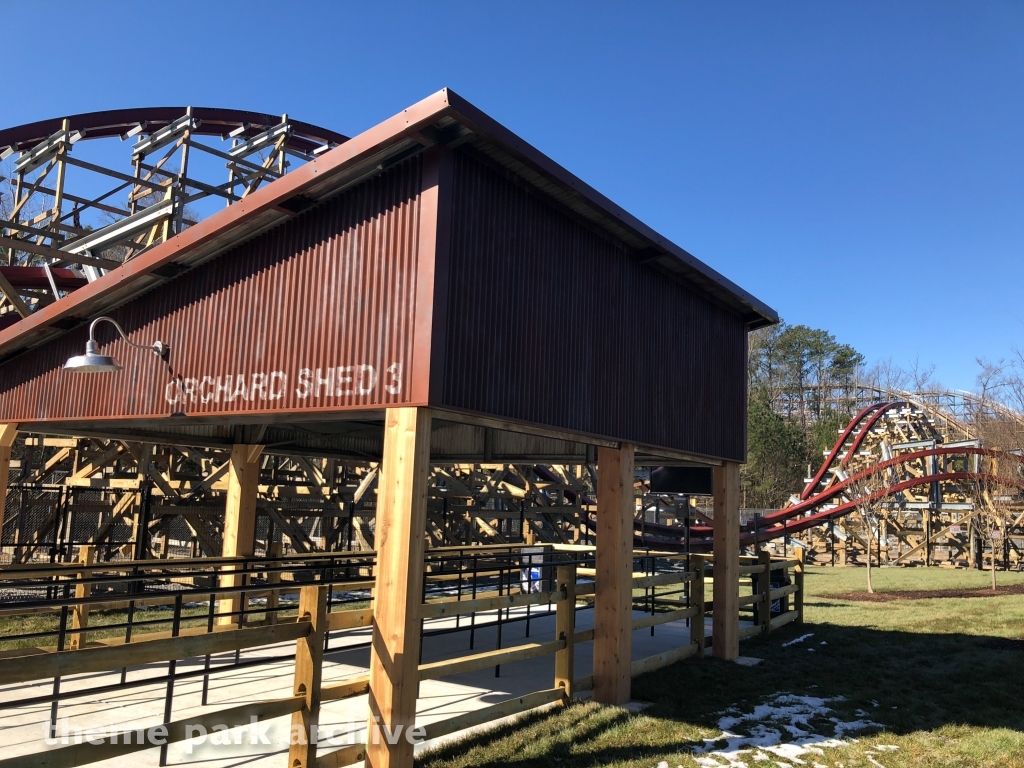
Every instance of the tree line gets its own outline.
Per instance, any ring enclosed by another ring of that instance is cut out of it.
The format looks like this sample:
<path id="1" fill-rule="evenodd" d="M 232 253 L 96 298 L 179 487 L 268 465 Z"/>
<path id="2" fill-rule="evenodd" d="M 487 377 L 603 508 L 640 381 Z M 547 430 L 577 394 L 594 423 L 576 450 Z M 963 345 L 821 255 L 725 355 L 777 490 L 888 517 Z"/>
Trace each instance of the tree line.
<path id="1" fill-rule="evenodd" d="M 748 364 L 748 461 L 742 471 L 743 507 L 778 510 L 805 485 L 805 478 L 818 467 L 844 427 L 867 401 L 884 400 L 904 390 L 923 394 L 921 400 L 951 394 L 934 378 L 935 366 L 922 366 L 917 359 L 905 368 L 888 359 L 868 368 L 863 354 L 825 330 L 783 323 L 750 333 Z M 1024 351 L 1015 349 L 1012 357 L 994 361 L 978 358 L 975 392 L 957 414 L 990 447 L 1016 451 L 1024 447 L 1021 419 L 1006 419 L 1006 412 L 1024 413 Z"/>
<path id="2" fill-rule="evenodd" d="M 802 489 L 807 470 L 820 464 L 823 451 L 832 448 L 839 430 L 846 425 L 856 408 L 859 385 L 865 358 L 850 345 L 841 343 L 828 331 L 783 323 L 752 332 L 749 339 L 748 372 L 748 461 L 742 472 L 744 506 L 751 508 L 780 508 L 793 493 Z"/>

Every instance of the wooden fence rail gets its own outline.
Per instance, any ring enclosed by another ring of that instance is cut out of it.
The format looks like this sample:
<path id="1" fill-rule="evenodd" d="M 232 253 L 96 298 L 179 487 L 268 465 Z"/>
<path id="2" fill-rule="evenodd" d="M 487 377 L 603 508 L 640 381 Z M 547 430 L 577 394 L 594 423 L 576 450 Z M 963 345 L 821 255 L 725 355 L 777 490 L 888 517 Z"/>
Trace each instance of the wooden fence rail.
<path id="1" fill-rule="evenodd" d="M 366 608 L 328 612 L 326 584 L 301 586 L 297 618 L 278 623 L 167 637 L 140 638 L 130 643 L 0 659 L 0 681 L 18 683 L 52 677 L 108 671 L 124 667 L 232 651 L 294 640 L 297 644 L 292 697 L 242 705 L 164 723 L 169 744 L 189 738 L 187 726 L 223 724 L 233 728 L 257 721 L 291 715 L 293 728 L 299 725 L 307 734 L 316 732 L 322 703 L 367 694 L 370 676 L 362 674 L 326 686 L 321 683 L 326 632 L 372 627 L 373 611 Z M 593 689 L 593 676 L 575 678 L 575 647 L 594 640 L 594 629 L 576 630 L 577 599 L 594 593 L 594 583 L 576 583 L 580 570 L 576 565 L 559 565 L 556 570 L 554 591 L 537 593 L 484 594 L 473 599 L 428 601 L 419 604 L 417 619 L 436 620 L 478 613 L 547 604 L 555 607 L 555 638 L 419 664 L 418 679 L 430 680 L 553 654 L 555 665 L 552 686 L 425 726 L 425 738 L 432 739 L 544 706 L 556 706 L 568 702 L 574 694 Z M 652 590 L 646 602 L 652 612 L 632 620 L 634 630 L 690 619 L 689 643 L 631 663 L 630 675 L 637 676 L 690 657 L 703 657 L 705 649 L 706 590 L 708 555 L 690 555 L 690 569 L 652 575 L 634 574 L 633 589 Z M 755 565 L 744 565 L 740 571 L 755 575 L 758 589 L 740 603 L 758 607 L 758 624 L 742 630 L 740 636 L 767 633 L 787 623 L 802 620 L 803 563 L 799 560 L 773 561 L 764 553 Z M 151 748 L 152 743 L 126 744 L 105 740 L 98 744 L 75 744 L 27 756 L 0 760 L 0 768 L 41 768 L 78 766 Z M 288 768 L 339 768 L 365 758 L 365 745 L 354 744 L 317 755 L 316 738 L 289 747 Z M 771 590 L 771 571 L 793 568 L 794 584 Z M 771 600 L 792 596 L 795 609 L 770 619 Z M 685 599 L 671 589 L 689 585 Z M 658 588 L 668 589 L 670 594 L 657 597 Z"/>
<path id="2" fill-rule="evenodd" d="M 740 606 L 754 606 L 756 621 L 753 626 L 741 627 L 739 631 L 740 640 L 768 633 L 792 622 L 802 623 L 803 617 L 804 564 L 802 550 L 798 550 L 797 559 L 772 560 L 769 552 L 763 551 L 758 554 L 758 565 L 741 567 L 740 571 L 756 576 L 754 594 L 742 596 L 739 600 Z M 774 571 L 787 571 L 792 568 L 793 572 L 792 584 L 772 589 L 770 574 Z M 771 602 L 793 595 L 793 608 L 771 618 Z"/>
<path id="3" fill-rule="evenodd" d="M 81 649 L 0 659 L 0 680 L 6 685 L 54 677 L 107 671 L 131 666 L 196 657 L 269 645 L 306 636 L 310 630 L 309 622 L 300 622 L 222 631 L 198 635 L 171 637 L 136 642 L 128 645 Z"/>
<path id="4" fill-rule="evenodd" d="M 42 752 L 10 758 L 0 759 L 0 768 L 73 768 L 95 762 L 121 757 L 135 752 L 151 749 L 161 741 L 170 744 L 194 738 L 199 726 L 208 732 L 215 726 L 239 727 L 288 715 L 301 710 L 304 697 L 289 697 L 270 701 L 248 703 L 141 729 L 125 729 L 116 736 L 92 739 L 91 743 L 66 745 Z"/>

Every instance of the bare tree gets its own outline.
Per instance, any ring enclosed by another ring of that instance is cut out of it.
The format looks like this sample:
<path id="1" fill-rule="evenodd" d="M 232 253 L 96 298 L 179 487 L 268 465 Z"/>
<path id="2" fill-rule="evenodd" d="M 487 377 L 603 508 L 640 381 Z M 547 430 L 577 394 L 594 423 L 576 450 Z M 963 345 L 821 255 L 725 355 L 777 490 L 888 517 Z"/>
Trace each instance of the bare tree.
<path id="1" fill-rule="evenodd" d="M 884 391 L 903 390 L 911 383 L 911 376 L 890 358 L 877 362 L 865 375 L 865 378 L 870 385 Z"/>
<path id="2" fill-rule="evenodd" d="M 1024 412 L 1024 349 L 1014 348 L 1014 356 L 1006 376 L 1006 387 L 1004 393 L 1004 398 L 1007 405 L 1017 412 Z"/>
<path id="3" fill-rule="evenodd" d="M 916 355 L 907 373 L 910 380 L 913 386 L 914 392 L 920 393 L 925 392 L 936 385 L 936 383 L 933 377 L 937 366 L 933 364 L 925 367 L 920 361 L 919 356 Z"/>
<path id="4" fill-rule="evenodd" d="M 868 593 L 873 593 L 871 555 L 872 543 L 875 539 L 881 517 L 884 512 L 884 504 L 885 490 L 890 484 L 889 469 L 879 469 L 873 464 L 869 469 L 855 475 L 847 487 L 849 499 L 854 503 L 864 529 L 864 543 L 866 548 L 867 586 Z"/>
<path id="5" fill-rule="evenodd" d="M 1022 466 L 1020 461 L 1011 455 L 1004 457 L 993 457 L 989 459 L 988 466 L 989 479 L 979 486 L 979 500 L 984 510 L 982 529 L 986 532 L 991 548 L 991 590 L 996 591 L 997 546 L 1002 546 L 1010 526 L 1015 522 L 1014 518 L 1018 515 L 1022 506 L 1021 495 Z"/>

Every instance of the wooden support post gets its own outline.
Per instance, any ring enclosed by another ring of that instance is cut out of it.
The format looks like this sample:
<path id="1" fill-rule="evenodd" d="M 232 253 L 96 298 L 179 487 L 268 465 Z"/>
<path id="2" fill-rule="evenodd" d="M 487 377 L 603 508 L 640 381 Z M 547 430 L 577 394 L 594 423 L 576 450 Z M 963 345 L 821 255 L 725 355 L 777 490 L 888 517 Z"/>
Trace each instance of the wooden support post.
<path id="1" fill-rule="evenodd" d="M 566 598 L 557 604 L 555 638 L 566 640 L 566 647 L 555 653 L 555 672 L 554 687 L 565 689 L 565 702 L 571 701 L 573 693 L 574 669 L 574 645 L 576 602 L 576 565 L 559 565 L 556 574 L 556 590 L 563 592 Z"/>
<path id="2" fill-rule="evenodd" d="M 260 458 L 263 449 L 262 445 L 235 444 L 232 449 L 229 465 L 228 488 L 223 531 L 222 557 L 250 557 L 254 554 L 255 538 L 256 504 L 260 471 Z M 220 602 L 225 607 L 219 612 L 231 614 L 242 610 L 242 600 L 237 594 Z M 221 576 L 221 587 L 238 587 L 243 586 L 245 576 L 228 574 Z M 217 623 L 223 625 L 238 624 L 239 617 L 235 615 L 218 616 Z M 227 565 L 224 571 L 229 571 L 233 568 Z"/>
<path id="3" fill-rule="evenodd" d="M 370 658 L 368 739 L 366 757 L 367 768 L 410 768 L 413 764 L 413 745 L 408 732 L 414 728 L 419 675 L 420 635 L 420 606 L 422 598 L 424 543 L 431 420 L 429 408 L 402 407 L 386 409 L 383 458 L 378 486 L 376 583 L 373 602 L 373 633 Z"/>
<path id="4" fill-rule="evenodd" d="M 87 605 L 75 605 L 72 612 L 72 628 L 73 632 L 70 639 L 69 648 L 73 651 L 86 646 L 86 634 L 85 630 L 88 626 L 89 614 L 89 609 Z M 79 548 L 79 562 L 87 567 L 95 564 L 96 549 L 95 545 L 84 545 Z M 80 599 L 88 597 L 91 593 L 91 584 L 78 583 L 75 590 L 75 598 Z M 86 577 L 87 573 L 78 573 L 81 580 Z"/>
<path id="5" fill-rule="evenodd" d="M 738 657 L 739 640 L 738 636 L 739 606 L 738 602 L 739 580 L 739 464 L 726 461 L 722 466 L 715 467 L 713 481 L 714 506 L 713 537 L 714 562 L 713 567 L 713 656 L 731 661 Z"/>
<path id="6" fill-rule="evenodd" d="M 691 585 L 690 596 L 690 605 L 697 608 L 697 614 L 691 618 L 690 631 L 690 642 L 697 645 L 697 658 L 703 658 L 705 649 L 705 571 L 707 555 L 690 555 L 691 568 L 694 574 L 694 580 Z"/>
<path id="7" fill-rule="evenodd" d="M 634 446 L 623 443 L 620 449 L 600 447 L 598 451 L 598 480 L 595 605 L 595 631 L 593 652 L 594 700 L 604 704 L 623 705 L 630 700 L 631 688 L 632 597 L 634 493 Z"/>
<path id="8" fill-rule="evenodd" d="M 140 446 L 137 460 L 138 464 L 136 478 L 138 482 L 138 492 L 134 494 L 133 545 L 133 558 L 137 560 L 146 559 L 148 554 L 148 522 L 149 491 L 148 486 L 149 480 L 148 471 L 154 448 L 153 444 L 145 443 Z M 108 455 L 112 461 L 118 456 L 116 452 Z"/>
<path id="9" fill-rule="evenodd" d="M 10 463 L 13 444 L 17 436 L 18 425 L 14 423 L 0 423 L 0 535 L 2 535 L 8 491 Z"/>
<path id="10" fill-rule="evenodd" d="M 770 599 L 771 584 L 770 577 L 771 555 L 766 549 L 757 553 L 758 565 L 764 566 L 764 572 L 756 575 L 757 593 L 759 598 L 758 609 L 758 623 L 762 628 L 763 634 L 768 634 L 770 630 L 771 598 Z"/>
<path id="11" fill-rule="evenodd" d="M 278 608 L 280 593 L 277 587 L 281 581 L 281 572 L 276 569 L 267 574 L 267 583 L 272 588 L 267 597 L 267 604 L 266 623 L 275 625 L 278 621 Z M 268 554 L 271 559 L 279 559 L 282 555 L 282 544 L 279 542 L 271 542 L 269 545 L 269 550 Z"/>
<path id="12" fill-rule="evenodd" d="M 303 708 L 293 713 L 288 764 L 289 768 L 314 768 L 316 764 L 316 743 L 321 697 L 321 688 L 324 642 L 328 619 L 327 612 L 327 586 L 309 586 L 301 588 L 298 615 L 300 621 L 307 620 L 312 623 L 310 634 L 297 640 L 293 695 L 306 697 Z"/>
<path id="13" fill-rule="evenodd" d="M 931 509 L 922 511 L 922 523 L 924 538 L 924 564 L 927 568 L 932 565 L 932 546 L 931 542 L 932 532 L 932 514 Z"/>
<path id="14" fill-rule="evenodd" d="M 794 569 L 794 580 L 797 590 L 794 594 L 793 599 L 793 606 L 798 618 L 794 621 L 799 624 L 803 624 L 804 588 L 804 583 L 805 561 L 806 554 L 804 548 L 798 548 L 796 551 L 797 564 Z"/>
<path id="15" fill-rule="evenodd" d="M 523 522 L 524 529 L 523 533 L 524 543 L 529 546 L 533 546 L 535 542 L 535 536 L 532 521 L 528 515 L 524 515 Z M 522 503 L 526 504 L 525 499 Z"/>

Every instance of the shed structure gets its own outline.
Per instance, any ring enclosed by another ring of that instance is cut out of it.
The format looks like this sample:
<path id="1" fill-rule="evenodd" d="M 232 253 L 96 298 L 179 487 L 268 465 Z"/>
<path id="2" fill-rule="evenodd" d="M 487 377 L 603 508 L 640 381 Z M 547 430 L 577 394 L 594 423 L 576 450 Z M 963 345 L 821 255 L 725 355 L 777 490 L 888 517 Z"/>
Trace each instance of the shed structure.
<path id="1" fill-rule="evenodd" d="M 735 657 L 738 536 L 738 466 L 746 454 L 746 350 L 748 330 L 778 321 L 772 309 L 646 226 L 450 90 L 442 90 L 0 332 L 0 419 L 8 436 L 19 428 L 47 434 L 114 437 L 172 444 L 233 446 L 224 554 L 251 554 L 258 459 L 263 450 L 383 461 L 379 490 L 377 596 L 370 693 L 371 717 L 390 727 L 413 725 L 419 638 L 415 613 L 421 591 L 427 466 L 455 462 L 599 462 L 595 697 L 622 704 L 628 697 L 634 464 L 709 466 L 715 467 L 715 653 Z M 106 326 L 98 329 L 101 353 L 118 356 L 124 370 L 87 376 L 62 370 L 67 359 L 84 351 L 90 320 L 105 315 L 118 321 L 134 341 L 168 343 L 169 357 L 130 353 Z M 411 744 L 369 746 L 368 765 L 411 765 Z"/>

